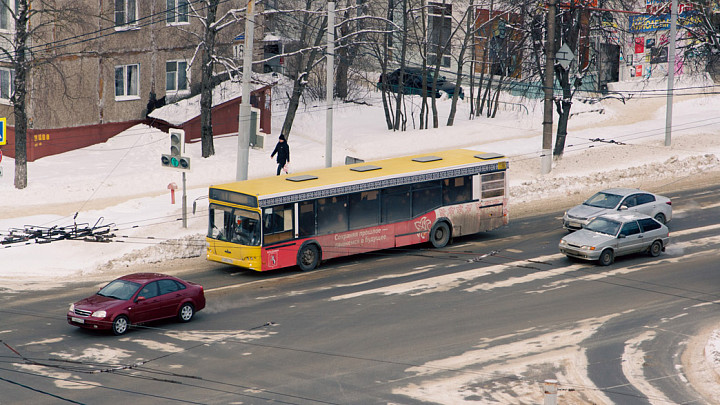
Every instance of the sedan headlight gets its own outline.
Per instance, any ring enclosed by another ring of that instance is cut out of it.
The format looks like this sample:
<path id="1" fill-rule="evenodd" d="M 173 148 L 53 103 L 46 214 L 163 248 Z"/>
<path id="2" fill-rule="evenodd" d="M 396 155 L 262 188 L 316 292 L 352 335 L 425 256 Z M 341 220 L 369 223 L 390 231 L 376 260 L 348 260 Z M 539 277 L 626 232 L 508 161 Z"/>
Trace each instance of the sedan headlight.
<path id="1" fill-rule="evenodd" d="M 585 245 L 581 247 L 581 249 L 586 250 L 594 251 L 596 249 L 595 246 L 594 246 Z"/>
<path id="2" fill-rule="evenodd" d="M 559 241 L 559 246 L 566 246 L 567 244 L 567 242 L 563 239 L 561 239 L 560 243 Z"/>
<path id="3" fill-rule="evenodd" d="M 74 312 L 75 309 L 74 304 L 75 303 L 71 304 L 70 304 L 69 308 L 69 312 Z"/>
<path id="4" fill-rule="evenodd" d="M 101 311 L 97 311 L 93 312 L 91 316 L 93 317 L 104 318 L 108 315 L 107 314 L 105 310 L 99 310 Z"/>

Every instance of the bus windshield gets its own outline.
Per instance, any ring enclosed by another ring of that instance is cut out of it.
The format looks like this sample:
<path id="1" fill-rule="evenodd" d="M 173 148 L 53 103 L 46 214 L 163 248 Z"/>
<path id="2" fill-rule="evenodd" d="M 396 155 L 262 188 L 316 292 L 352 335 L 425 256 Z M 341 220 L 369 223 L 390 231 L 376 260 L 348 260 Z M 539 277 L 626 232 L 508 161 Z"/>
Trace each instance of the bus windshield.
<path id="1" fill-rule="evenodd" d="M 215 204 L 210 204 L 210 217 L 208 233 L 209 238 L 251 246 L 259 246 L 261 241 L 261 236 L 260 217 L 259 213 L 243 209 L 222 206 Z"/>

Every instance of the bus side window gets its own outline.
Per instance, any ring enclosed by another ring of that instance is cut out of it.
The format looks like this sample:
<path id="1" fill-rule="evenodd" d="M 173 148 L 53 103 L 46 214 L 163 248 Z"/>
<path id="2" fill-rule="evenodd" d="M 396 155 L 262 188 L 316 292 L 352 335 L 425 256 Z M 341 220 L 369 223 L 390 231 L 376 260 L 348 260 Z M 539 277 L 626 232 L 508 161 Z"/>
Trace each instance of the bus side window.
<path id="1" fill-rule="evenodd" d="M 348 230 L 348 224 L 347 195 L 341 195 L 341 196 L 322 198 L 318 200 L 317 222 L 318 230 L 318 234 L 325 234 L 339 232 L 343 232 Z"/>
<path id="2" fill-rule="evenodd" d="M 380 210 L 379 197 L 379 191 L 375 190 L 349 194 L 349 207 L 348 211 L 349 215 L 349 221 L 350 229 L 354 229 L 366 227 L 375 226 L 379 224 L 379 216 Z"/>
<path id="3" fill-rule="evenodd" d="M 443 205 L 448 205 L 467 202 L 472 200 L 472 176 L 463 176 L 449 179 L 444 179 L 442 183 Z"/>
<path id="4" fill-rule="evenodd" d="M 414 217 L 424 214 L 442 205 L 441 186 L 441 181 L 430 181 L 428 182 L 413 185 L 412 202 L 412 212 Z"/>
<path id="5" fill-rule="evenodd" d="M 298 204 L 299 208 L 299 219 L 298 217 L 299 232 L 298 233 L 299 237 L 306 237 L 311 236 L 316 234 L 315 225 L 315 212 L 314 201 L 305 201 Z"/>
<path id="6" fill-rule="evenodd" d="M 293 230 L 293 204 L 283 205 L 266 208 L 263 213 L 263 226 L 264 240 L 266 244 L 292 239 L 294 235 Z"/>
<path id="7" fill-rule="evenodd" d="M 505 172 L 499 172 L 495 173 L 487 174 L 482 175 L 482 186 L 481 190 L 483 199 L 487 198 L 500 197 L 505 196 Z"/>
<path id="8" fill-rule="evenodd" d="M 383 189 L 381 193 L 382 208 L 381 215 L 381 219 L 383 223 L 390 223 L 410 219 L 411 217 L 411 211 L 410 186 L 397 186 Z"/>

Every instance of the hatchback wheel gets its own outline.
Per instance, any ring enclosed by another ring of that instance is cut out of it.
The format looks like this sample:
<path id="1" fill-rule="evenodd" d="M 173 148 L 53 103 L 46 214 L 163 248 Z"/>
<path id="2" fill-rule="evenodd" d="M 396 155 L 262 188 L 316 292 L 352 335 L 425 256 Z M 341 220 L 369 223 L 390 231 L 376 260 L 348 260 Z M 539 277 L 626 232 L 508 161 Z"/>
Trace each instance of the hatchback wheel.
<path id="1" fill-rule="evenodd" d="M 113 322 L 112 326 L 112 330 L 115 335 L 121 335 L 128 331 L 129 326 L 129 322 L 127 317 L 123 315 L 118 315 Z"/>
<path id="2" fill-rule="evenodd" d="M 610 249 L 605 249 L 601 254 L 599 258 L 599 264 L 603 266 L 607 266 L 613 263 L 614 259 L 614 254 L 612 250 Z"/>
<path id="3" fill-rule="evenodd" d="M 648 250 L 650 256 L 655 257 L 659 256 L 662 251 L 662 242 L 658 240 L 655 240 L 651 245 Z"/>

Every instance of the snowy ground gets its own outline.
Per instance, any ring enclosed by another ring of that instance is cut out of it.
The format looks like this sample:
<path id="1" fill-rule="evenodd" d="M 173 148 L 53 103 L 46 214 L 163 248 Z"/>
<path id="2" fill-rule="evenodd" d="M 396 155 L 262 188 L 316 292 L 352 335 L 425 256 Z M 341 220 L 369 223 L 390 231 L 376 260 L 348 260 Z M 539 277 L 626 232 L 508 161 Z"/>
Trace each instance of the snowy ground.
<path id="1" fill-rule="evenodd" d="M 502 153 L 510 157 L 511 218 L 551 209 L 562 209 L 580 201 L 596 190 L 610 186 L 630 186 L 659 191 L 696 184 L 699 178 L 720 178 L 720 117 L 716 116 L 720 98 L 716 88 L 699 88 L 698 82 L 678 83 L 688 95 L 674 98 L 672 146 L 665 147 L 665 98 L 647 90 L 664 89 L 665 83 L 623 89 L 624 103 L 613 97 L 596 103 L 574 103 L 565 157 L 554 162 L 551 174 L 541 175 L 542 105 L 500 109 L 496 118 L 478 117 L 468 120 L 468 102 L 460 103 L 454 127 L 444 126 L 450 102 L 443 98 L 439 102 L 441 128 L 421 131 L 390 132 L 386 129 L 378 93 L 370 93 L 368 105 L 344 104 L 334 106 L 333 164 L 344 164 L 346 155 L 367 160 L 462 147 Z M 180 225 L 182 177 L 179 173 L 160 167 L 159 156 L 170 148 L 166 134 L 141 124 L 113 137 L 109 142 L 28 163 L 28 188 L 17 191 L 13 186 L 14 161 L 6 157 L 1 162 L 5 176 L 0 177 L 0 238 L 28 225 L 46 227 L 80 224 L 111 224 L 120 243 L 95 243 L 72 241 L 2 245 L 0 249 L 0 288 L 11 291 L 53 288 L 78 277 L 106 280 L 122 272 L 129 265 L 204 254 L 205 210 L 208 185 L 235 181 L 237 137 L 230 134 L 215 139 L 216 155 L 203 160 L 199 143 L 189 144 L 186 154 L 192 158 L 193 169 L 187 176 L 189 208 L 197 198 L 198 212 L 189 214 L 187 230 Z M 292 172 L 325 166 L 325 118 L 324 101 L 300 109 L 289 141 Z M 249 178 L 273 176 L 276 164 L 268 156 L 277 136 L 267 137 L 265 150 L 250 150 Z M 719 369 L 720 329 L 705 333 L 706 367 Z M 274 102 L 273 128 L 278 131 L 284 118 L 282 103 Z M 418 119 L 417 97 L 407 103 L 408 114 Z M 176 204 L 172 205 L 168 184 L 177 183 Z"/>

